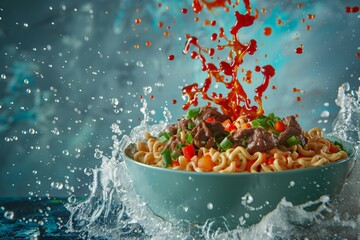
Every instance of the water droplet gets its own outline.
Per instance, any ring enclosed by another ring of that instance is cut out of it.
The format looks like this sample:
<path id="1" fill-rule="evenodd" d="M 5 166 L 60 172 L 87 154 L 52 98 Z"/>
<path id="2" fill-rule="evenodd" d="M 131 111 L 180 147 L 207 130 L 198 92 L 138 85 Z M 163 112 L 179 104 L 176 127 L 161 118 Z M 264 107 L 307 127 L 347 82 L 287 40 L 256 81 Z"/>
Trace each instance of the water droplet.
<path id="1" fill-rule="evenodd" d="M 113 98 L 111 99 L 111 103 L 113 106 L 117 106 L 119 104 L 119 100 L 117 98 Z"/>
<path id="2" fill-rule="evenodd" d="M 290 187 L 294 187 L 295 186 L 295 182 L 294 181 L 290 181 L 289 186 Z"/>
<path id="3" fill-rule="evenodd" d="M 97 159 L 101 159 L 103 156 L 103 151 L 98 150 L 100 149 L 95 149 L 94 157 Z"/>
<path id="4" fill-rule="evenodd" d="M 330 114 L 329 111 L 325 110 L 323 111 L 322 111 L 320 115 L 322 118 L 326 118 L 329 117 Z"/>
<path id="5" fill-rule="evenodd" d="M 93 171 L 92 168 L 85 168 L 84 171 L 85 175 L 89 176 L 92 175 Z"/>
<path id="6" fill-rule="evenodd" d="M 211 210 L 213 209 L 213 205 L 210 201 L 207 205 L 207 207 L 210 211 Z"/>
<path id="7" fill-rule="evenodd" d="M 71 203 L 75 203 L 76 201 L 76 197 L 74 195 L 70 195 L 72 196 L 68 197 L 68 202 Z"/>
<path id="8" fill-rule="evenodd" d="M 70 154 L 68 150 L 64 150 L 62 151 L 63 155 L 68 156 Z"/>
<path id="9" fill-rule="evenodd" d="M 28 132 L 31 134 L 35 134 L 36 133 L 35 129 L 31 128 L 30 128 Z"/>
<path id="10" fill-rule="evenodd" d="M 150 94 L 152 91 L 152 87 L 150 86 L 146 87 L 144 87 L 143 90 L 145 95 Z"/>
<path id="11" fill-rule="evenodd" d="M 4 217 L 9 220 L 12 220 L 14 217 L 14 212 L 12 211 L 7 211 L 4 213 Z"/>
<path id="12" fill-rule="evenodd" d="M 24 79 L 24 84 L 29 84 L 29 80 L 28 79 Z"/>
<path id="13" fill-rule="evenodd" d="M 5 80 L 6 79 L 6 75 L 5 74 L 1 74 L 1 78 Z"/>
<path id="14" fill-rule="evenodd" d="M 144 65 L 141 61 L 137 61 L 136 64 L 138 67 L 144 67 Z"/>

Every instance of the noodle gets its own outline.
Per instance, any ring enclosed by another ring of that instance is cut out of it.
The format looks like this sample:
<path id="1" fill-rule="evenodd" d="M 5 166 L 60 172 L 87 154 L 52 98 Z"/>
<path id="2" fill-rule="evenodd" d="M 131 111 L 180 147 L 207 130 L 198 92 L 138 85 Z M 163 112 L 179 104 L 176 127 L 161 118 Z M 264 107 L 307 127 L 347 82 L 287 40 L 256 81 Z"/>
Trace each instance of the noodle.
<path id="1" fill-rule="evenodd" d="M 290 116 L 281 119 L 273 114 L 263 115 L 251 120 L 245 116 L 241 116 L 233 121 L 229 116 L 221 113 L 214 107 L 207 106 L 191 110 L 176 123 L 170 125 L 156 137 L 145 131 L 144 140 L 138 140 L 136 144 L 136 151 L 133 156 L 134 160 L 148 165 L 184 171 L 209 172 L 229 173 L 234 172 L 272 172 L 321 166 L 347 157 L 346 152 L 342 150 L 341 144 L 329 140 L 323 137 L 322 132 L 319 128 L 313 128 L 308 131 L 302 130 L 294 115 Z"/>
<path id="2" fill-rule="evenodd" d="M 179 156 L 177 165 L 168 166 L 167 168 L 178 170 L 202 172 L 206 171 L 198 165 L 199 160 L 206 155 L 210 156 L 213 163 L 212 171 L 221 173 L 240 172 L 272 172 L 296 169 L 305 168 L 316 167 L 331 163 L 347 157 L 346 151 L 341 150 L 334 153 L 329 152 L 331 142 L 327 139 L 322 137 L 322 131 L 318 128 L 313 128 L 308 132 L 304 131 L 303 135 L 307 138 L 307 142 L 303 147 L 299 144 L 288 148 L 275 148 L 265 152 L 256 152 L 252 154 L 245 148 L 240 146 L 221 152 L 213 148 L 208 149 L 203 147 L 198 149 L 197 154 L 190 159 L 190 161 L 183 156 Z M 167 143 L 162 143 L 148 133 L 145 133 L 145 142 L 140 140 L 136 143 L 136 152 L 133 156 L 134 160 L 152 166 L 163 167 L 161 152 L 165 147 Z M 185 134 L 183 131 L 180 135 L 181 143 L 185 144 L 186 140 Z M 273 162 L 268 160 L 273 158 Z M 239 123 L 244 121 L 237 120 Z"/>

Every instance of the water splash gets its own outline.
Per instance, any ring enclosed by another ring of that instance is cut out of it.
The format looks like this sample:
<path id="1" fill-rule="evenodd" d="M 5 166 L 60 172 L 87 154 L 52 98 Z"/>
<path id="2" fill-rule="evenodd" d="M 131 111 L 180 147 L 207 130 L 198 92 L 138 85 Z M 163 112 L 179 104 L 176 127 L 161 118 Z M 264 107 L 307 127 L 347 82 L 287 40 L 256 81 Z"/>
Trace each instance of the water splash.
<path id="1" fill-rule="evenodd" d="M 143 121 L 133 129 L 130 135 L 123 135 L 118 132 L 114 132 L 111 156 L 106 156 L 101 151 L 102 162 L 101 167 L 86 171 L 93 175 L 93 181 L 90 188 L 90 195 L 85 199 L 75 199 L 73 195 L 66 206 L 70 213 L 70 217 L 67 225 L 68 231 L 80 233 L 83 238 L 100 237 L 107 239 L 167 239 L 171 236 L 171 239 L 358 239 L 360 235 L 358 228 L 360 221 L 360 204 L 358 200 L 359 196 L 360 169 L 359 164 L 355 165 L 340 195 L 335 202 L 324 196 L 315 201 L 296 206 L 284 199 L 280 202 L 275 210 L 265 216 L 260 223 L 245 228 L 240 225 L 235 230 L 228 230 L 225 219 L 209 219 L 202 225 L 196 225 L 180 220 L 174 220 L 166 221 L 153 214 L 146 204 L 135 192 L 125 164 L 122 160 L 122 150 L 131 142 L 143 137 L 144 131 L 148 131 L 152 134 L 156 134 L 164 127 L 163 123 L 151 125 L 151 120 L 145 99 L 143 99 L 141 111 L 144 115 Z M 339 88 L 338 97 L 336 102 L 340 109 L 339 114 L 334 123 L 334 129 L 332 134 L 355 144 L 358 151 L 360 145 L 358 133 L 360 129 L 359 101 L 360 91 L 350 91 L 349 84 L 344 84 Z M 243 198 L 244 204 L 251 203 L 253 199 L 250 193 Z M 168 122 L 171 116 L 169 111 L 165 108 L 164 117 Z M 309 206 L 317 206 L 316 210 L 309 210 Z M 359 150 L 354 158 L 360 158 Z M 207 207 L 213 208 L 210 202 Z M 100 152 L 97 148 L 96 154 Z"/>

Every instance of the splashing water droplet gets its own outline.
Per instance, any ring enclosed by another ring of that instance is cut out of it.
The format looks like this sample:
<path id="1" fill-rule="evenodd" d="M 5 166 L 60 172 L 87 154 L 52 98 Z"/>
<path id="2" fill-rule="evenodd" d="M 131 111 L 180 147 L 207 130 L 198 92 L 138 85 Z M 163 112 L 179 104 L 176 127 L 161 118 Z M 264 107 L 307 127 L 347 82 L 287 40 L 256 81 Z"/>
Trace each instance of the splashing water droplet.
<path id="1" fill-rule="evenodd" d="M 137 61 L 136 64 L 138 67 L 144 67 L 144 65 L 141 61 Z"/>
<path id="2" fill-rule="evenodd" d="M 71 203 L 75 203 L 76 201 L 76 197 L 74 195 L 70 195 L 72 196 L 68 197 L 68 202 Z"/>
<path id="3" fill-rule="evenodd" d="M 144 87 L 143 90 L 145 95 L 147 95 L 151 93 L 152 91 L 152 87 L 150 86 L 146 87 Z"/>
<path id="4" fill-rule="evenodd" d="M 207 207 L 210 211 L 211 210 L 213 209 L 213 205 L 210 201 L 207 205 Z"/>
<path id="5" fill-rule="evenodd" d="M 14 216 L 14 212 L 12 211 L 7 211 L 4 213 L 4 217 L 9 220 L 13 220 Z"/>
<path id="6" fill-rule="evenodd" d="M 329 117 L 330 114 L 329 111 L 325 110 L 323 111 L 322 111 L 320 116 L 323 118 L 325 118 Z"/>
<path id="7" fill-rule="evenodd" d="M 103 155 L 103 151 L 98 150 L 100 149 L 95 149 L 94 157 L 97 159 L 101 159 Z"/>

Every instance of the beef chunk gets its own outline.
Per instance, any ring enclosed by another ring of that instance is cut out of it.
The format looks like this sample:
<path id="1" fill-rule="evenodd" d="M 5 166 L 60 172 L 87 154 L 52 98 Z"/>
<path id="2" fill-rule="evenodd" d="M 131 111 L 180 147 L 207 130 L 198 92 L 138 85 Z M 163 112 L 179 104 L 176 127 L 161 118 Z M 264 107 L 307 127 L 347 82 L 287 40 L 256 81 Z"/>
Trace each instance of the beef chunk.
<path id="1" fill-rule="evenodd" d="M 286 127 L 284 131 L 280 133 L 279 138 L 279 145 L 282 145 L 287 146 L 287 139 L 291 137 L 292 136 L 294 136 L 300 141 L 301 145 L 305 145 L 306 143 L 306 139 L 303 135 L 302 133 L 302 129 L 296 119 L 295 116 L 287 116 L 289 117 L 284 118 L 283 122 L 285 123 Z"/>
<path id="2" fill-rule="evenodd" d="M 176 123 L 169 125 L 166 130 L 168 132 L 173 135 L 177 134 L 178 128 L 178 124 Z"/>
<path id="3" fill-rule="evenodd" d="M 215 143 L 216 142 L 212 140 L 212 141 L 208 143 L 208 141 L 212 138 L 213 134 L 213 132 L 209 128 L 205 122 L 201 122 L 200 124 L 196 125 L 196 126 L 191 132 L 191 133 L 193 137 L 193 142 L 195 146 L 199 148 L 202 147 L 206 146 L 207 147 L 212 147 Z"/>
<path id="4" fill-rule="evenodd" d="M 201 108 L 200 113 L 195 119 L 195 120 L 199 122 L 201 121 L 205 121 L 209 118 L 211 117 L 215 119 L 217 121 L 222 122 L 229 118 L 229 117 L 219 112 L 217 108 L 213 107 L 206 106 Z"/>
<path id="5" fill-rule="evenodd" d="M 238 131 L 233 135 L 229 137 L 230 141 L 234 142 L 233 143 L 232 147 L 242 146 L 245 144 L 246 149 L 247 149 L 250 154 L 254 154 L 256 152 L 263 152 L 267 151 L 276 147 L 278 140 L 275 135 L 274 135 L 263 129 L 262 128 L 252 127 L 253 128 L 243 129 Z"/>

